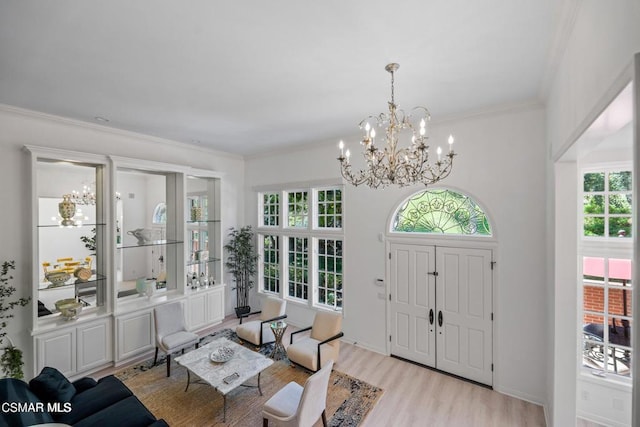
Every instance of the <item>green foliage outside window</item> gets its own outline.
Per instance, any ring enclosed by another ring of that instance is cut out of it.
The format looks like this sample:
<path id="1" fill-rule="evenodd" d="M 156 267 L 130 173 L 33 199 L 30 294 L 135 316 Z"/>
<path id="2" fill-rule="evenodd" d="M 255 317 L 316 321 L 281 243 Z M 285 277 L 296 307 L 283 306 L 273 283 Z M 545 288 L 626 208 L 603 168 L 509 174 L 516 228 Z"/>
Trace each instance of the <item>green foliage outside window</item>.
<path id="1" fill-rule="evenodd" d="M 263 286 L 265 291 L 279 293 L 280 289 L 279 250 L 280 246 L 279 244 L 280 240 L 279 236 L 271 235 L 263 235 Z"/>
<path id="2" fill-rule="evenodd" d="M 591 237 L 631 237 L 632 225 L 632 195 L 631 191 L 632 181 L 632 175 L 630 171 L 614 171 L 612 172 L 591 172 L 583 174 L 583 190 L 584 236 Z"/>
<path id="3" fill-rule="evenodd" d="M 289 272 L 289 296 L 306 300 L 308 297 L 308 238 L 300 238 L 290 237 L 289 240 L 288 268 Z"/>
<path id="4" fill-rule="evenodd" d="M 288 226 L 296 228 L 306 228 L 308 225 L 308 212 L 309 208 L 308 203 L 308 194 L 306 191 L 288 192 Z"/>
<path id="5" fill-rule="evenodd" d="M 318 226 L 320 228 L 342 228 L 342 191 L 339 189 L 330 189 L 328 190 L 318 190 L 317 195 L 317 206 L 318 210 L 317 214 Z"/>
<path id="6" fill-rule="evenodd" d="M 335 308 L 342 308 L 342 289 L 342 240 L 326 239 L 318 239 L 318 303 Z"/>
<path id="7" fill-rule="evenodd" d="M 263 196 L 263 226 L 279 226 L 280 205 L 279 199 L 280 198 L 278 193 L 264 193 Z"/>

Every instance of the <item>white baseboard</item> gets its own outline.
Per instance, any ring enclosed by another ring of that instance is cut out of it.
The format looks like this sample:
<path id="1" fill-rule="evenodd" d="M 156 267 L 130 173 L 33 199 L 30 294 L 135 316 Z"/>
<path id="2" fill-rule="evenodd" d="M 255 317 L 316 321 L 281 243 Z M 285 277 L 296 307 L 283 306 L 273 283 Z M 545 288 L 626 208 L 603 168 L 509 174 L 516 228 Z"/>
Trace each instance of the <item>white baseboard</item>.
<path id="1" fill-rule="evenodd" d="M 343 342 L 357 346 L 369 351 L 371 351 L 385 356 L 389 356 L 386 352 L 386 348 L 384 349 L 379 349 L 381 348 L 375 346 L 371 346 L 366 343 L 344 339 L 344 337 L 340 340 Z"/>
<path id="2" fill-rule="evenodd" d="M 541 406 L 545 409 L 545 405 L 540 397 L 527 394 L 520 391 L 494 385 L 494 390 L 500 393 L 531 403 Z"/>

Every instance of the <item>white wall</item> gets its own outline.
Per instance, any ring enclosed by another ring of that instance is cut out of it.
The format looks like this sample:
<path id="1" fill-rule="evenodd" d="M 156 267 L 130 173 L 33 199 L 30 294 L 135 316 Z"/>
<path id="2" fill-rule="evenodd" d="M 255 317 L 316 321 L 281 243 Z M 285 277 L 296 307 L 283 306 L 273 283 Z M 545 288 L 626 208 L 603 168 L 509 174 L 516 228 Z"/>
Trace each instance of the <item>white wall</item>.
<path id="1" fill-rule="evenodd" d="M 599 105 L 602 109 L 630 80 L 633 54 L 640 51 L 640 3 L 636 0 L 619 0 L 608 2 L 597 0 L 584 0 L 579 2 L 576 20 L 562 57 L 559 62 L 548 94 L 547 107 L 548 139 L 555 157 L 575 141 L 600 111 L 593 110 Z"/>
<path id="2" fill-rule="evenodd" d="M 640 3 L 636 0 L 620 0 L 609 2 L 594 0 L 575 1 L 577 14 L 563 53 L 555 70 L 547 101 L 547 142 L 551 161 L 558 158 L 573 143 L 600 112 L 630 80 L 633 53 L 640 51 Z M 552 340 L 547 341 L 550 345 L 549 360 L 554 360 L 554 369 L 548 371 L 547 392 L 549 399 L 549 426 L 567 426 L 575 424 L 575 393 L 562 393 L 567 384 L 575 384 L 575 369 L 562 369 L 575 361 L 575 340 L 560 341 L 556 339 L 554 345 Z M 555 297 L 555 292 L 562 284 L 549 281 L 548 296 L 549 315 L 552 320 L 548 333 L 549 337 L 568 334 L 568 325 L 575 324 L 575 300 L 570 307 L 555 306 L 560 303 Z M 555 265 L 560 265 L 575 261 L 575 253 L 556 253 Z M 553 195 L 555 182 L 548 182 L 548 192 Z"/>
<path id="3" fill-rule="evenodd" d="M 29 212 L 30 188 L 30 167 L 27 152 L 22 148 L 25 144 L 137 158 L 189 166 L 223 172 L 223 193 L 222 220 L 225 227 L 237 226 L 243 223 L 244 162 L 239 156 L 209 151 L 133 133 L 112 130 L 100 126 L 49 116 L 5 106 L 0 106 L 0 171 L 2 182 L 2 190 L 0 194 L 0 221 L 3 225 L 2 242 L 0 246 L 0 261 L 15 260 L 17 266 L 12 283 L 19 289 L 14 297 L 25 297 L 31 294 L 31 248 L 30 244 L 31 216 Z M 15 309 L 15 318 L 11 320 L 8 330 L 12 339 L 25 353 L 25 372 L 32 372 L 32 344 L 28 329 L 31 323 L 29 316 L 31 312 L 30 308 Z M 226 306 L 229 313 L 233 312 L 233 296 L 227 287 Z"/>
<path id="4" fill-rule="evenodd" d="M 456 136 L 456 149 L 459 153 L 452 173 L 442 184 L 463 191 L 481 202 L 492 218 L 499 244 L 496 283 L 496 320 L 495 389 L 538 403 L 545 403 L 545 383 L 546 359 L 540 344 L 546 340 L 545 275 L 545 172 L 544 113 L 542 109 L 530 108 L 447 122 L 434 127 L 431 134 L 431 145 L 446 145 L 446 138 L 450 132 Z M 378 298 L 379 287 L 374 286 L 375 278 L 385 278 L 385 246 L 377 237 L 385 232 L 391 212 L 404 198 L 425 187 L 375 190 L 347 185 L 345 189 L 345 276 L 344 339 L 380 352 L 386 352 L 386 336 L 385 301 Z M 339 178 L 337 141 L 325 141 L 305 148 L 250 158 L 246 163 L 246 183 L 249 187 L 280 183 L 334 179 Z M 257 219 L 257 198 L 255 193 L 247 192 L 245 219 L 255 226 Z M 288 312 L 292 322 L 308 323 L 313 315 L 290 304 Z M 349 145 L 356 158 L 360 154 L 357 135 L 352 135 Z"/>

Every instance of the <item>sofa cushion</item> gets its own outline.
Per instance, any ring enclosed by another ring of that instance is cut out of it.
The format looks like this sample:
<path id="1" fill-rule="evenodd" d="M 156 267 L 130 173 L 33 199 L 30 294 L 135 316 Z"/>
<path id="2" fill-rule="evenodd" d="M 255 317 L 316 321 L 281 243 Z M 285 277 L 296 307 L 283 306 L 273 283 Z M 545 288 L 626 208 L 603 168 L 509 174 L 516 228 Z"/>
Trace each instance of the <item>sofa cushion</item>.
<path id="1" fill-rule="evenodd" d="M 53 416 L 57 422 L 73 425 L 82 420 L 120 401 L 132 396 L 132 392 L 118 379 L 112 375 L 110 375 L 99 380 L 95 386 L 75 395 L 71 402 L 72 411 L 68 413 L 54 413 Z"/>
<path id="2" fill-rule="evenodd" d="M 73 384 L 76 389 L 76 394 L 81 393 L 86 390 L 95 387 L 97 384 L 96 380 L 90 377 L 83 377 L 73 382 Z"/>
<path id="3" fill-rule="evenodd" d="M 51 367 L 45 367 L 38 376 L 32 379 L 29 383 L 30 389 L 44 402 L 70 402 L 76 393 L 76 389 L 63 374 L 56 369 Z"/>
<path id="4" fill-rule="evenodd" d="M 79 421 L 74 423 L 74 427 L 99 427 L 103 426 L 108 427 L 114 426 L 121 427 L 135 427 L 148 426 L 156 422 L 156 418 L 135 396 L 131 395 L 123 400 L 117 402 L 99 411 L 94 413 Z"/>
<path id="5" fill-rule="evenodd" d="M 51 416 L 47 411 L 47 405 L 40 400 L 28 387 L 27 383 L 22 380 L 11 378 L 0 379 L 0 402 L 7 406 L 0 411 L 0 426 L 10 426 L 33 425 L 54 422 Z M 19 404 L 23 406 L 18 407 Z"/>

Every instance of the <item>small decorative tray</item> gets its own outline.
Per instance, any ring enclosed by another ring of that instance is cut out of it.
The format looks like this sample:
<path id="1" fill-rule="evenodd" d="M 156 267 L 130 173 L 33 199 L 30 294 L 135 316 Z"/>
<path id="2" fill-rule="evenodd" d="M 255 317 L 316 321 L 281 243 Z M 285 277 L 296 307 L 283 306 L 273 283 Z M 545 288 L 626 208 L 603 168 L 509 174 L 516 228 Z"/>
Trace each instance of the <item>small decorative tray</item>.
<path id="1" fill-rule="evenodd" d="M 210 359 L 214 362 L 219 363 L 223 363 L 228 361 L 232 358 L 234 354 L 234 349 L 227 347 L 220 347 L 212 352 L 210 355 Z"/>

